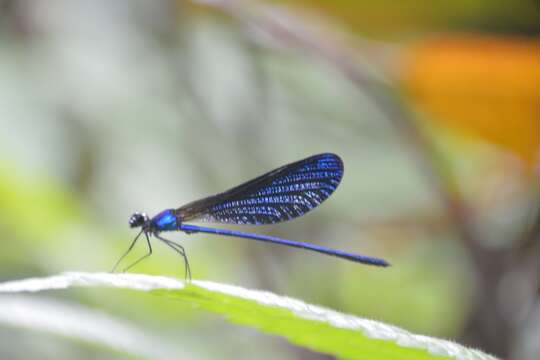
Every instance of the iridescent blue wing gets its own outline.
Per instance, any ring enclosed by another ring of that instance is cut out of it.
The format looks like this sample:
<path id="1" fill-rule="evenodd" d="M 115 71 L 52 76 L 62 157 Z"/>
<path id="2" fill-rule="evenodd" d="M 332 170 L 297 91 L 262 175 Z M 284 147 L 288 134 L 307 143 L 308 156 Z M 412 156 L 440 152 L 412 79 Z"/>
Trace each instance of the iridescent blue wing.
<path id="1" fill-rule="evenodd" d="M 182 222 L 193 220 L 224 223 L 262 225 L 286 221 L 303 215 L 317 206 L 330 196 L 340 183 L 344 171 L 341 159 L 335 154 L 326 153 L 317 155 L 283 166 L 222 193 L 192 202 L 174 211 Z"/>

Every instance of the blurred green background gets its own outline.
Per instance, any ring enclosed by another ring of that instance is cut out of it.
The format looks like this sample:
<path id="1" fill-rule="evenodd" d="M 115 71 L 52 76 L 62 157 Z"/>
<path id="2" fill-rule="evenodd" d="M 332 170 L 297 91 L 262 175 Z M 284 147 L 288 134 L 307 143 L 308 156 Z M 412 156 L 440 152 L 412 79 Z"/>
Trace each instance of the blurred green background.
<path id="1" fill-rule="evenodd" d="M 108 272 L 134 236 L 126 221 L 135 210 L 152 214 L 224 190 L 281 165 L 321 152 L 335 152 L 345 160 L 345 177 L 335 194 L 317 210 L 292 222 L 252 230 L 388 259 L 394 265 L 388 269 L 370 268 L 324 256 L 237 239 L 203 235 L 170 234 L 188 251 L 194 277 L 264 289 L 346 312 L 391 323 L 419 333 L 453 339 L 506 358 L 537 359 L 540 355 L 537 339 L 540 328 L 538 301 L 540 267 L 538 197 L 540 113 L 540 7 L 533 1 L 459 1 L 435 5 L 425 0 L 399 2 L 348 1 L 211 2 L 205 7 L 188 2 L 100 1 L 0 1 L 0 180 L 1 280 L 48 275 L 70 270 Z M 51 293 L 43 301 L 55 300 L 122 320 L 154 346 L 181 352 L 187 358 L 322 359 L 326 357 L 273 338 L 156 297 L 87 288 L 60 297 Z M 7 359 L 132 358 L 127 355 L 42 333 L 1 326 L 0 356 Z M 183 263 L 175 253 L 155 242 L 154 255 L 131 271 L 183 277 Z M 366 80 L 359 81 L 340 66 L 350 62 Z M 146 252 L 142 243 L 125 264 Z M 305 34 L 316 50 L 301 45 Z"/>

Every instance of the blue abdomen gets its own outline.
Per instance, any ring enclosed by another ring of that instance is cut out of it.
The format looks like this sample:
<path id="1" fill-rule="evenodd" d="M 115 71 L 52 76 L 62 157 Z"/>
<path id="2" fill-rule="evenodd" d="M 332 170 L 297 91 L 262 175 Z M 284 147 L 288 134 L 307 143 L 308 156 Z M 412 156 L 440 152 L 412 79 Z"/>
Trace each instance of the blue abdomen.
<path id="1" fill-rule="evenodd" d="M 172 209 L 168 209 L 161 212 L 152 218 L 151 222 L 156 231 L 171 231 L 178 230 L 177 218 L 174 213 Z"/>

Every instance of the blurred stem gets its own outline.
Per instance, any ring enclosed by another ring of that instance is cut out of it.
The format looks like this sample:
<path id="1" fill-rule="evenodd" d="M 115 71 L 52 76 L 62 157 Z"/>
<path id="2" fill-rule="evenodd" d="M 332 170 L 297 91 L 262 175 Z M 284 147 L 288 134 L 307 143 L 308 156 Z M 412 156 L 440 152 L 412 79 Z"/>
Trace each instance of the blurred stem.
<path id="1" fill-rule="evenodd" d="M 511 260 L 514 267 L 522 270 L 522 273 L 526 274 L 529 280 L 530 285 L 534 287 L 533 291 L 536 295 L 540 293 L 540 209 L 536 209 L 534 219 L 531 224 L 531 226 L 522 242 L 521 247 L 516 250 Z M 528 299 L 524 299 L 526 302 Z"/>

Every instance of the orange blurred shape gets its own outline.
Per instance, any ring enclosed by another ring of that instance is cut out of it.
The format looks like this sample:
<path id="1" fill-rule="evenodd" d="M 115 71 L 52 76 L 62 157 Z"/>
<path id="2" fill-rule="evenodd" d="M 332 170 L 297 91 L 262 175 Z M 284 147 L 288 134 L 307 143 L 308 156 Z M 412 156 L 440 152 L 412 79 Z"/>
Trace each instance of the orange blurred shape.
<path id="1" fill-rule="evenodd" d="M 459 131 L 499 145 L 514 152 L 530 165 L 539 160 L 540 148 L 540 41 L 531 39 L 472 36 L 457 36 L 434 39 L 413 45 L 406 50 L 400 73 L 402 84 L 414 105 L 425 113 L 431 121 L 436 121 Z"/>

